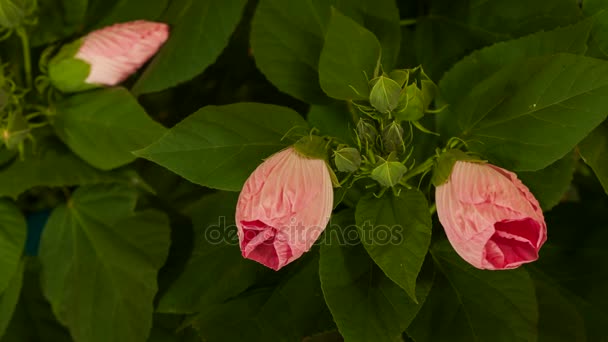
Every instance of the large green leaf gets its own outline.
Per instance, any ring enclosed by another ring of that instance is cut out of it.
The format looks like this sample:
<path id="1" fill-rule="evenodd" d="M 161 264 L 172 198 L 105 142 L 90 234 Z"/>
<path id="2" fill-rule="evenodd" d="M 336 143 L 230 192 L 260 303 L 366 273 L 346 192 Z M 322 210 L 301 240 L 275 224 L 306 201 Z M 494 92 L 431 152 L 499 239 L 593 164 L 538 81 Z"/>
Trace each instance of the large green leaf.
<path id="1" fill-rule="evenodd" d="M 18 304 L 5 334 L 0 339 L 1 342 L 72 342 L 69 332 L 55 318 L 48 302 L 41 292 L 40 283 L 40 264 L 36 258 L 27 257 L 24 261 L 23 286 L 21 290 Z"/>
<path id="2" fill-rule="evenodd" d="M 523 341 L 532 342 L 537 340 L 537 323 L 538 319 L 537 304 L 533 282 L 527 272 L 523 269 L 504 271 L 484 271 L 473 268 L 462 260 L 453 250 L 446 240 L 432 247 L 431 252 L 436 264 L 443 275 L 437 279 L 424 306 L 408 330 L 408 334 L 417 342 L 469 341 L 484 342 L 514 342 Z"/>
<path id="3" fill-rule="evenodd" d="M 41 46 L 67 37 L 82 29 L 86 15 L 88 0 L 37 0 L 38 12 L 39 16 L 36 25 L 30 27 L 30 38 L 32 46 Z"/>
<path id="4" fill-rule="evenodd" d="M 0 199 L 0 293 L 2 293 L 9 285 L 18 269 L 25 244 L 27 228 L 25 219 L 17 207 L 11 202 L 5 199 Z"/>
<path id="5" fill-rule="evenodd" d="M 165 131 L 164 127 L 151 119 L 128 91 L 123 88 L 109 88 L 75 95 L 58 104 L 57 113 L 53 120 L 53 124 L 58 136 L 80 157 L 95 167 L 106 170 L 115 168 L 133 161 L 135 157 L 131 152 L 148 145 L 160 137 Z"/>
<path id="6" fill-rule="evenodd" d="M 431 217 L 425 196 L 419 190 L 402 190 L 398 197 L 390 193 L 378 199 L 371 194 L 361 199 L 356 208 L 356 220 L 362 242 L 371 257 L 387 276 L 407 292 L 411 298 L 415 300 L 416 280 L 423 264 L 431 239 Z"/>
<path id="7" fill-rule="evenodd" d="M 23 278 L 24 261 L 19 261 L 17 270 L 13 273 L 7 288 L 2 292 L 0 292 L 0 337 L 3 336 L 10 322 L 17 304 L 21 290 Z"/>
<path id="8" fill-rule="evenodd" d="M 332 328 L 331 317 L 323 299 L 319 282 L 318 269 L 318 256 L 309 252 L 303 259 L 289 266 L 283 273 L 280 283 L 273 287 L 266 287 L 249 291 L 222 304 L 209 306 L 197 316 L 194 325 L 200 332 L 204 340 L 209 342 L 240 341 L 264 342 L 269 341 L 301 342 L 305 336 Z"/>
<path id="9" fill-rule="evenodd" d="M 585 15 L 593 18 L 593 27 L 589 41 L 589 51 L 586 53 L 591 56 L 605 59 L 608 58 L 608 3 L 602 0 L 585 0 L 582 5 L 582 10 Z"/>
<path id="10" fill-rule="evenodd" d="M 266 158 L 289 144 L 288 140 L 282 140 L 283 136 L 295 127 L 305 128 L 307 125 L 300 115 L 290 109 L 273 105 L 250 103 L 240 103 L 222 106 L 207 106 L 194 113 L 175 126 L 158 141 L 142 150 L 136 152 L 137 155 L 152 161 L 197 184 L 229 191 L 239 191 L 249 174 Z"/>
<path id="11" fill-rule="evenodd" d="M 333 98 L 345 100 L 367 100 L 369 96 L 369 81 L 380 71 L 381 57 L 381 48 L 380 43 L 373 33 L 353 20 L 334 9 L 328 27 L 325 42 L 319 60 L 319 79 L 321 87 L 326 94 Z"/>
<path id="12" fill-rule="evenodd" d="M 104 12 L 103 18 L 95 23 L 94 28 L 98 28 L 121 22 L 125 22 L 135 20 L 157 20 L 167 7 L 169 0 L 119 0 L 112 4 L 108 4 L 108 0 L 89 0 L 88 16 L 96 16 L 100 11 Z"/>
<path id="13" fill-rule="evenodd" d="M 189 80 L 204 71 L 209 65 L 213 64 L 227 44 L 232 33 L 240 20 L 245 5 L 248 1 L 242 0 L 174 0 L 166 12 L 165 21 L 171 24 L 171 31 L 169 39 L 154 58 L 134 86 L 133 91 L 138 94 L 159 91 Z"/>
<path id="14" fill-rule="evenodd" d="M 450 113 L 454 119 L 442 122 L 444 131 L 452 132 L 447 136 L 457 135 L 470 142 L 469 149 L 478 153 L 504 167 L 518 171 L 535 171 L 546 167 L 562 157 L 606 118 L 608 113 L 605 109 L 608 105 L 608 62 L 592 58 L 561 53 L 550 56 L 531 58 L 524 61 L 507 65 L 478 83 L 454 104 Z"/>
<path id="15" fill-rule="evenodd" d="M 335 0 L 320 1 L 296 0 L 287 2 L 282 0 L 261 0 L 256 10 L 252 25 L 251 44 L 257 65 L 269 80 L 281 90 L 299 99 L 313 103 L 323 103 L 329 101 L 319 86 L 318 68 L 320 56 L 331 15 L 332 6 L 364 26 L 376 35 L 382 46 L 383 65 L 389 71 L 395 64 L 399 49 L 400 36 L 398 11 L 393 0 L 380 0 L 372 2 L 365 0 L 351 0 L 347 1 Z"/>
<path id="16" fill-rule="evenodd" d="M 553 54 L 561 52 L 576 54 L 583 54 L 587 48 L 586 44 L 593 20 L 585 20 L 576 24 L 565 27 L 561 27 L 551 31 L 539 32 L 517 39 L 501 42 L 474 52 L 458 62 L 444 75 L 439 84 L 441 90 L 440 94 L 443 101 L 449 104 L 454 104 L 478 83 L 507 65 L 524 60 L 528 58 Z M 440 115 L 438 119 L 450 120 L 449 115 Z"/>
<path id="17" fill-rule="evenodd" d="M 76 342 L 145 341 L 151 328 L 154 296 L 157 290 L 156 275 L 166 258 L 169 246 L 169 235 L 168 218 L 160 212 L 148 211 L 133 213 L 136 196 L 135 190 L 120 186 L 90 186 L 77 189 L 67 203 L 54 209 L 42 235 L 39 255 L 42 263 L 42 284 L 45 295 L 49 300 L 58 319 L 68 327 Z"/>
<path id="18" fill-rule="evenodd" d="M 517 174 L 525 185 L 527 185 L 538 201 L 542 209 L 546 211 L 551 209 L 558 204 L 569 188 L 572 180 L 576 165 L 576 158 L 574 153 L 568 153 L 562 158 L 545 168 L 538 171 L 530 172 L 521 172 Z"/>
<path id="19" fill-rule="evenodd" d="M 586 137 L 579 145 L 579 152 L 586 163 L 592 168 L 602 185 L 606 193 L 608 194 L 608 157 L 607 159 L 608 151 L 608 122 L 605 122 L 599 126 Z"/>
<path id="20" fill-rule="evenodd" d="M 409 297 L 405 291 L 387 277 L 373 262 L 358 241 L 350 241 L 353 224 L 353 211 L 346 211 L 334 216 L 331 227 L 325 232 L 327 243 L 322 245 L 319 271 L 324 297 L 341 334 L 347 342 L 353 341 L 357 342 L 394 341 L 401 341 L 400 336 L 414 318 L 422 305 L 431 287 L 431 275 L 422 274 L 418 282 L 417 295 L 418 305 Z"/>
<path id="21" fill-rule="evenodd" d="M 495 42 L 511 39 L 542 30 L 546 30 L 576 22 L 580 16 L 580 10 L 575 1 L 567 0 L 557 0 L 547 3 L 540 1 L 516 0 L 470 1 L 435 0 L 431 2 L 427 17 L 418 18 L 416 29 L 416 49 L 418 61 L 423 64 L 425 70 L 433 79 L 437 79 L 454 63 L 472 51 Z"/>
<path id="22" fill-rule="evenodd" d="M 254 283 L 262 269 L 260 265 L 242 257 L 239 249 L 234 216 L 238 194 L 231 192 L 219 192 L 204 197 L 186 209 L 186 214 L 192 218 L 194 226 L 194 245 L 192 254 L 181 274 L 162 297 L 158 305 L 157 312 L 174 313 L 194 313 L 204 310 L 207 306 L 220 303 L 241 293 Z"/>
<path id="23" fill-rule="evenodd" d="M 355 123 L 348 109 L 343 101 L 339 101 L 328 105 L 311 105 L 308 113 L 307 114 L 307 120 L 311 127 L 319 129 L 321 134 L 335 137 L 341 139 L 341 141 L 345 143 L 354 142 L 354 133 Z"/>
<path id="24" fill-rule="evenodd" d="M 60 142 L 54 139 L 42 139 L 35 151 L 28 149 L 23 160 L 17 160 L 9 166 L 0 169 L 0 196 L 7 196 L 15 198 L 29 189 L 39 186 L 55 187 L 118 182 L 126 183 L 137 180 L 130 176 L 123 169 L 110 172 L 103 172 L 91 166 L 76 156 Z"/>

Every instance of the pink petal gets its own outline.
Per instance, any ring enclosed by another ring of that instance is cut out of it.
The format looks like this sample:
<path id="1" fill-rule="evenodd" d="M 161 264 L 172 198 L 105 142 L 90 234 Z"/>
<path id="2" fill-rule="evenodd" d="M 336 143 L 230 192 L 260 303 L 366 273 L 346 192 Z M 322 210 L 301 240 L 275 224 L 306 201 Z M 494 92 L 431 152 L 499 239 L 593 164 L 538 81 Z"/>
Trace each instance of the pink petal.
<path id="1" fill-rule="evenodd" d="M 300 257 L 303 253 L 309 250 L 328 224 L 333 204 L 333 190 L 328 169 L 324 161 L 303 157 L 292 148 L 288 148 L 273 155 L 260 165 L 247 180 L 241 192 L 237 206 L 236 219 L 241 249 L 244 257 L 257 261 L 273 269 L 277 270 Z"/>
<path id="2" fill-rule="evenodd" d="M 168 24 L 140 20 L 117 24 L 94 31 L 85 36 L 83 43 L 75 57 L 84 60 L 92 67 L 86 81 L 86 83 L 113 86 L 123 81 L 140 67 L 151 57 L 155 54 L 168 38 L 169 34 Z"/>

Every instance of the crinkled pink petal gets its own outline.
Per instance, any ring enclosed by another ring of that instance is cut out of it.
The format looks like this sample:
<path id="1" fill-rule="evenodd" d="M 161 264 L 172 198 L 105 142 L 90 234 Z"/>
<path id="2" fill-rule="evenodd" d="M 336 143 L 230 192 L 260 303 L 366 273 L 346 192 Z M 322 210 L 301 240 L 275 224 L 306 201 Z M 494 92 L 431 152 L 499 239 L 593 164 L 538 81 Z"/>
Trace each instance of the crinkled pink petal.
<path id="1" fill-rule="evenodd" d="M 275 270 L 279 269 L 298 258 L 305 252 L 309 250 L 325 228 L 329 220 L 333 204 L 333 190 L 329 171 L 324 161 L 305 157 L 290 147 L 275 154 L 262 163 L 248 178 L 240 194 L 236 211 L 236 219 L 241 250 L 244 257 L 257 261 Z"/>
<path id="2" fill-rule="evenodd" d="M 436 192 L 437 211 L 441 223 L 451 244 L 460 256 L 475 267 L 483 269 L 509 269 L 537 259 L 539 249 L 546 240 L 546 226 L 541 208 L 534 196 L 515 174 L 493 165 L 469 162 L 457 161 L 454 166 L 451 176 L 447 182 L 437 187 Z"/>
<path id="3" fill-rule="evenodd" d="M 83 43 L 75 57 L 88 63 L 92 67 L 85 83 L 112 86 L 123 81 L 145 63 L 148 59 L 152 57 L 168 38 L 169 34 L 168 24 L 140 20 L 129 22 L 116 24 L 92 32 L 85 36 Z"/>

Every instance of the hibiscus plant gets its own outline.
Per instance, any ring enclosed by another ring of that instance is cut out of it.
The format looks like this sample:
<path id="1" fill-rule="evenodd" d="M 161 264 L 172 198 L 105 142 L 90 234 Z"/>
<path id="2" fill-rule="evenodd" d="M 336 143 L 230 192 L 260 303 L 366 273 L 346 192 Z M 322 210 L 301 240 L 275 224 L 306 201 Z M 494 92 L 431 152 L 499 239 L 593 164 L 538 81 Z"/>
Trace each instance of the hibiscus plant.
<path id="1" fill-rule="evenodd" d="M 608 1 L 596 0 L 325 0 L 0 0 L 0 342 L 200 342 L 204 341 L 491 342 L 608 341 L 608 301 L 608 153 Z"/>

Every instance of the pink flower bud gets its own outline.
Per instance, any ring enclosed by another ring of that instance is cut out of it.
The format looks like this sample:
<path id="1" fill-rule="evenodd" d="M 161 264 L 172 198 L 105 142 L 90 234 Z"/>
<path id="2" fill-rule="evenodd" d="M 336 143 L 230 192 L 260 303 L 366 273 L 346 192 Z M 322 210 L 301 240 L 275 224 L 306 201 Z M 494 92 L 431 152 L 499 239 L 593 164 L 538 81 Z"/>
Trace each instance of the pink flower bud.
<path id="1" fill-rule="evenodd" d="M 436 187 L 436 202 L 439 219 L 452 246 L 461 257 L 477 268 L 494 270 L 516 268 L 522 264 L 534 261 L 538 258 L 538 251 L 546 240 L 546 226 L 541 208 L 533 195 L 514 173 L 493 165 L 473 162 L 456 161 L 448 181 Z"/>
<path id="2" fill-rule="evenodd" d="M 299 258 L 303 253 L 309 250 L 328 224 L 333 204 L 333 190 L 329 170 L 324 160 L 305 157 L 290 147 L 273 155 L 263 162 L 248 178 L 240 194 L 236 210 L 236 223 L 243 257 L 254 260 L 276 270 Z"/>
<path id="3" fill-rule="evenodd" d="M 145 63 L 149 58 L 153 56 L 168 38 L 168 24 L 138 20 L 135 21 L 117 24 L 94 31 L 85 36 L 82 44 L 75 57 L 88 63 L 91 67 L 90 73 L 86 79 L 85 83 L 112 86 L 123 81 Z"/>

